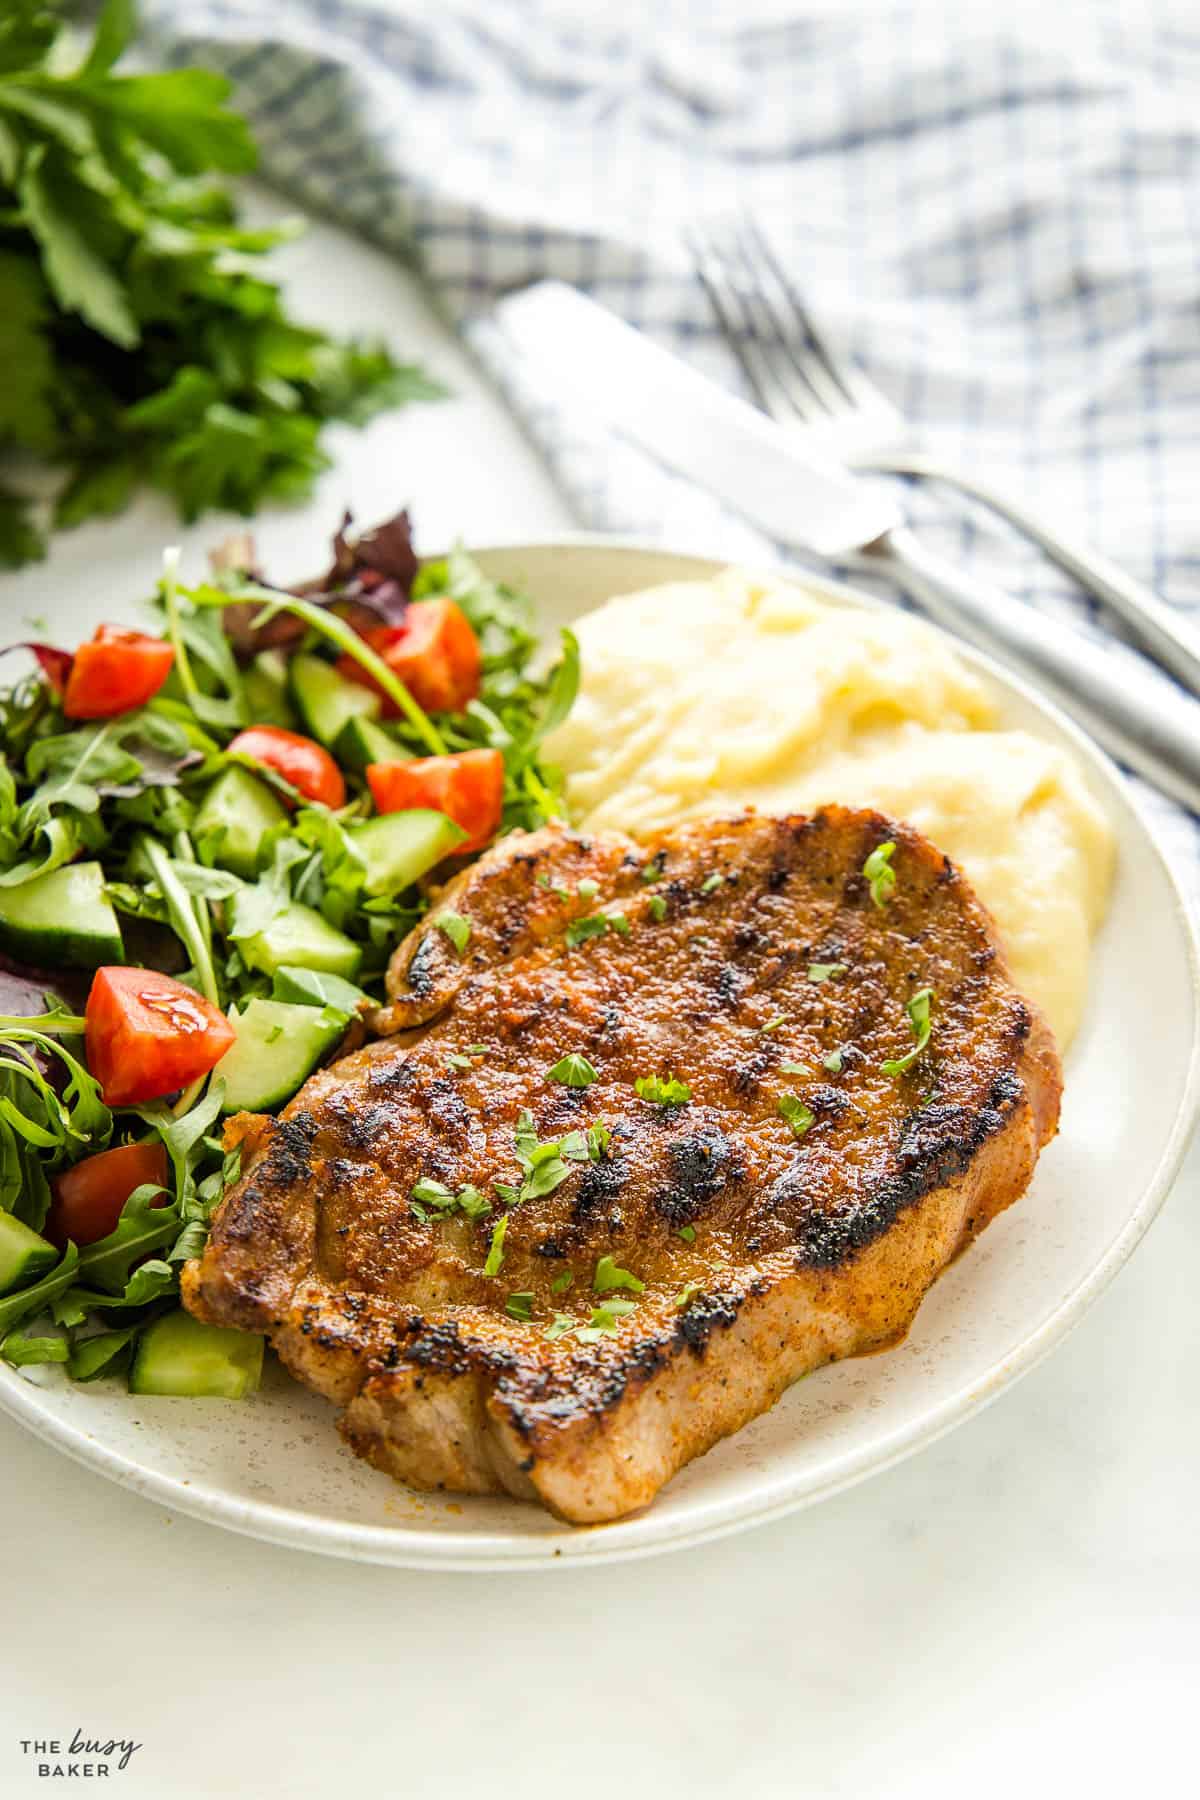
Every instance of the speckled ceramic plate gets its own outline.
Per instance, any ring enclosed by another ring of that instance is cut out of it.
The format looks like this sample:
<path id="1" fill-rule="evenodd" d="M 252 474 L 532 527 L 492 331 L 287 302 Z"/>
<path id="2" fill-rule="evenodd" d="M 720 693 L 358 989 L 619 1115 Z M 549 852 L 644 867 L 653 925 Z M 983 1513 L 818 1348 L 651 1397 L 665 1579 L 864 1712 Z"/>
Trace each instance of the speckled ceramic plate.
<path id="1" fill-rule="evenodd" d="M 1118 869 L 1110 914 L 1096 946 L 1088 1014 L 1068 1058 L 1062 1133 L 1041 1159 L 1032 1188 L 933 1289 L 905 1343 L 888 1354 L 832 1366 L 794 1388 L 775 1409 L 686 1469 L 642 1516 L 586 1530 L 564 1526 L 533 1506 L 499 1498 L 467 1499 L 412 1494 L 353 1458 L 333 1429 L 333 1409 L 297 1386 L 274 1364 L 254 1400 L 239 1404 L 132 1397 L 113 1384 L 73 1387 L 57 1371 L 0 1369 L 0 1405 L 48 1443 L 139 1493 L 230 1529 L 297 1547 L 378 1563 L 449 1568 L 501 1568 L 631 1557 L 696 1543 L 810 1504 L 897 1461 L 976 1412 L 1037 1363 L 1083 1314 L 1134 1249 L 1169 1190 L 1191 1132 L 1199 1099 L 1197 945 L 1183 898 L 1118 772 L 1053 706 L 979 657 L 964 651 L 996 689 L 1005 721 L 1071 747 L 1117 832 Z M 548 631 L 615 593 L 714 570 L 709 561 L 595 539 L 481 552 L 489 572 L 522 582 L 536 596 Z M 1130 1017 L 1154 1019 L 1153 1061 L 1125 1055 Z M 845 590 L 829 589 L 846 604 L 875 604 Z"/>

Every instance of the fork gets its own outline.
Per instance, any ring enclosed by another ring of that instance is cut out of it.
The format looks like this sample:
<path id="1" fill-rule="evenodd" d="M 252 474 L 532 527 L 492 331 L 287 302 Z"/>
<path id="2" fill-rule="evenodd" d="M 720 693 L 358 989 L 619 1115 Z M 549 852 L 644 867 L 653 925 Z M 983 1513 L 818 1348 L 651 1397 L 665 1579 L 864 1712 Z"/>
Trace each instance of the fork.
<path id="1" fill-rule="evenodd" d="M 930 456 L 914 445 L 902 414 L 853 362 L 834 353 L 760 226 L 752 218 L 737 221 L 692 225 L 687 238 L 700 277 L 723 330 L 761 407 L 772 417 L 855 470 L 894 473 L 934 480 L 954 487 L 1006 519 L 1126 622 L 1141 646 L 1194 692 L 1200 694 L 1200 633 L 1144 585 L 1077 538 L 1050 525 L 1046 518 L 1000 487 Z"/>

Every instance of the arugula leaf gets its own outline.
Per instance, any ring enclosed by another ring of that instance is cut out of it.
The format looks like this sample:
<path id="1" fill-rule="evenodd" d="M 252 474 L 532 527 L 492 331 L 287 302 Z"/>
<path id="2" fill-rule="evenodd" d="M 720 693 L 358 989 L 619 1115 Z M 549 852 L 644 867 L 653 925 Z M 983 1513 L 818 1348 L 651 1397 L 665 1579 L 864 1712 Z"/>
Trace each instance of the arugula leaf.
<path id="1" fill-rule="evenodd" d="M 73 1380 L 86 1382 L 111 1369 L 113 1364 L 124 1350 L 136 1337 L 146 1321 L 140 1321 L 136 1324 L 119 1329 L 100 1332 L 79 1340 L 71 1349 L 68 1361 L 68 1373 Z"/>
<path id="2" fill-rule="evenodd" d="M 103 1148 L 112 1132 L 112 1115 L 100 1097 L 99 1086 L 72 1053 L 53 1034 L 55 1014 L 45 1014 L 30 1020 L 8 1019 L 0 1022 L 0 1208 L 11 1212 L 36 1230 L 42 1225 L 49 1205 L 48 1172 L 76 1158 L 83 1148 Z M 57 1061 L 63 1069 L 61 1090 L 48 1078 Z"/>
<path id="3" fill-rule="evenodd" d="M 134 1265 L 154 1251 L 173 1242 L 179 1231 L 180 1217 L 178 1201 L 165 1206 L 157 1204 L 163 1189 L 144 1183 L 128 1197 L 114 1231 L 79 1252 L 79 1273 L 92 1287 L 113 1296 L 123 1296 L 133 1276 Z"/>
<path id="4" fill-rule="evenodd" d="M 12 1329 L 20 1320 L 45 1309 L 71 1282 L 79 1265 L 79 1252 L 74 1244 L 69 1244 L 57 1267 L 32 1285 L 0 1298 L 0 1338 L 6 1338 Z"/>
<path id="5" fill-rule="evenodd" d="M 69 1344 L 67 1338 L 62 1336 L 44 1337 L 31 1337 L 17 1330 L 8 1334 L 0 1344 L 0 1357 L 14 1367 L 30 1364 L 66 1363 L 69 1356 Z"/>

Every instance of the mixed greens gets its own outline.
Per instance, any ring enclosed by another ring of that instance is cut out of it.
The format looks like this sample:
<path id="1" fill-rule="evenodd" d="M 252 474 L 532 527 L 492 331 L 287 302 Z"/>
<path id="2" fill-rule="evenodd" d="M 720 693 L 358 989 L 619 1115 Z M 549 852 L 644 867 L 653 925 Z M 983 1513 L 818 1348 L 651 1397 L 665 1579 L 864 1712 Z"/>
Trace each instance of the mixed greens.
<path id="1" fill-rule="evenodd" d="M 104 627 L 73 655 L 29 644 L 36 666 L 0 695 L 0 1355 L 12 1364 L 59 1363 L 78 1381 L 126 1368 L 137 1391 L 247 1392 L 262 1352 L 230 1332 L 221 1357 L 209 1330 L 177 1309 L 179 1267 L 202 1247 L 213 1208 L 239 1171 L 240 1152 L 222 1145 L 222 1116 L 282 1106 L 319 1062 L 359 1039 L 394 945 L 429 909 L 431 888 L 499 830 L 536 826 L 561 813 L 559 777 L 540 759 L 541 738 L 569 712 L 578 684 L 578 648 L 565 632 L 561 659 L 543 675 L 527 599 L 488 580 L 465 553 L 419 565 L 405 514 L 368 534 L 339 531 L 329 572 L 297 593 L 268 586 L 245 539 L 222 549 L 211 580 L 185 588 L 169 557 L 157 598 L 161 638 Z M 592 1075 L 582 1059 L 566 1059 L 554 1078 L 579 1085 Z M 473 1196 L 427 1192 L 413 1206 L 469 1205 Z M 445 910 L 434 917 L 461 954 L 461 920 Z M 456 692 L 455 709 L 427 712 L 419 696 Z"/>
<path id="2" fill-rule="evenodd" d="M 136 74 L 113 73 L 135 30 L 132 0 L 107 0 L 89 44 L 77 39 L 50 0 L 8 0 L 0 10 L 0 361 L 0 452 L 12 451 L 66 470 L 51 510 L 56 527 L 120 512 L 142 482 L 165 490 L 188 520 L 214 506 L 250 514 L 262 500 L 303 498 L 329 461 L 319 443 L 324 422 L 337 417 L 360 425 L 381 410 L 442 392 L 416 366 L 396 363 L 381 344 L 338 340 L 291 320 L 276 286 L 254 264 L 297 228 L 245 228 L 223 178 L 252 170 L 256 154 L 248 127 L 227 104 L 230 84 L 222 75 L 195 67 Z M 12 481 L 0 484 L 0 565 L 17 566 L 45 554 L 40 511 Z"/>

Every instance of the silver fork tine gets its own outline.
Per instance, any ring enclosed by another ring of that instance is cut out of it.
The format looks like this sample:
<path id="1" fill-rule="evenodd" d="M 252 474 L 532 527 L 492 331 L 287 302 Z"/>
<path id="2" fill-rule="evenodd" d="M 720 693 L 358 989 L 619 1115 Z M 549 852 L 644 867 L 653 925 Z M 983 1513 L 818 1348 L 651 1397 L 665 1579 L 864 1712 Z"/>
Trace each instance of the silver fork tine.
<path id="1" fill-rule="evenodd" d="M 746 316 L 723 280 L 720 268 L 705 236 L 697 230 L 687 233 L 687 241 L 695 262 L 697 272 L 726 339 L 736 355 L 753 392 L 765 411 L 778 418 L 773 392 L 775 385 L 771 372 L 749 332 Z"/>
<path id="2" fill-rule="evenodd" d="M 760 314 L 751 299 L 757 297 L 753 280 L 735 279 L 729 251 L 722 238 L 715 232 L 694 226 L 686 235 L 701 280 L 720 323 L 762 407 L 776 419 L 787 423 L 798 417 L 814 423 L 828 416 L 824 403 L 809 385 L 796 377 L 791 358 L 781 356 L 778 330 L 769 328 L 765 336 Z"/>
<path id="3" fill-rule="evenodd" d="M 777 261 L 753 220 L 745 220 L 730 241 L 735 247 L 748 289 L 757 296 L 771 336 L 828 415 L 840 417 L 853 409 L 855 402 L 818 346 L 813 353 L 805 345 L 812 332 L 807 317 L 799 310 Z"/>
<path id="4" fill-rule="evenodd" d="M 899 414 L 887 399 L 851 361 L 838 357 L 808 309 L 759 223 L 751 216 L 743 227 L 747 238 L 753 244 L 761 272 L 766 270 L 812 350 L 830 379 L 835 383 L 851 406 L 869 412 L 899 419 Z"/>

